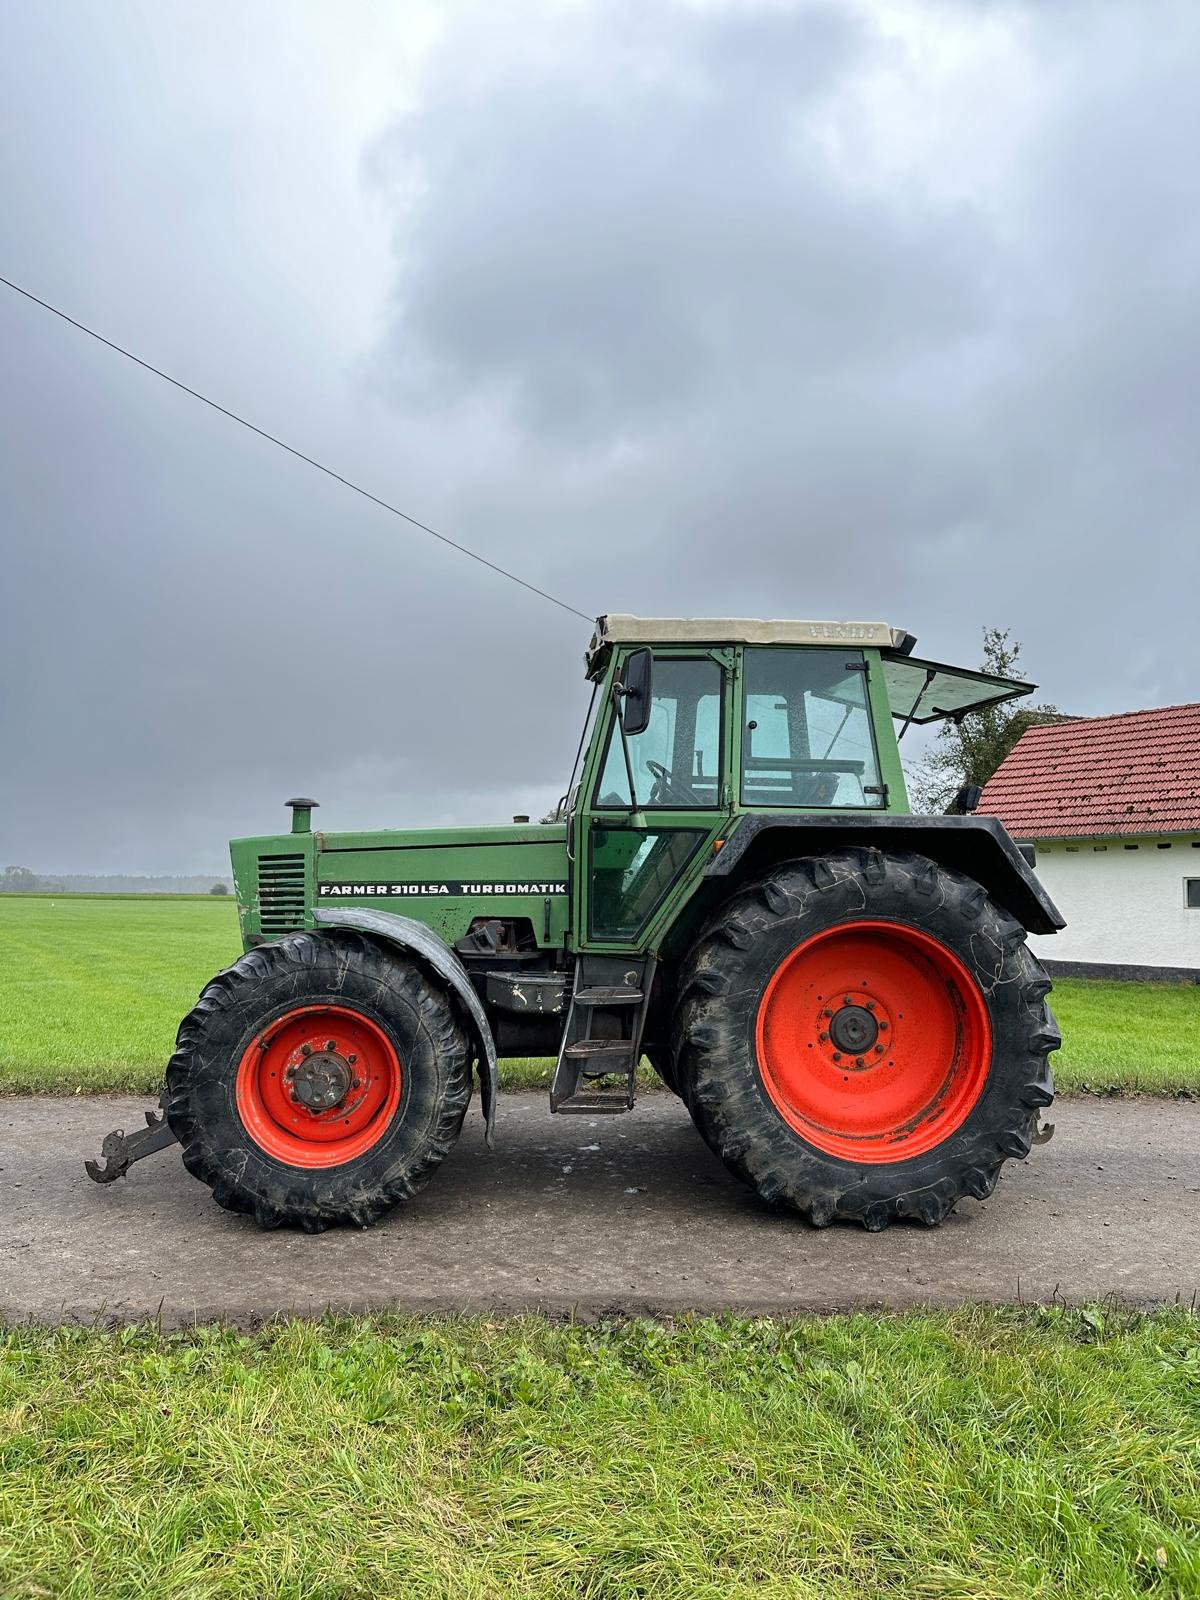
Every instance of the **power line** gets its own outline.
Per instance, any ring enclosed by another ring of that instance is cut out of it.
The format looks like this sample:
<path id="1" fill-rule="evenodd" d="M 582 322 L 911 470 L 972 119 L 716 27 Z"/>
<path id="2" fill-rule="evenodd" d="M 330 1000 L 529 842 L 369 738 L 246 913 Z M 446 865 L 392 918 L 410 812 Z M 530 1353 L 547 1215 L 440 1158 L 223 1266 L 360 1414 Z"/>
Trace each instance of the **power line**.
<path id="1" fill-rule="evenodd" d="M 460 553 L 566 611 L 590 623 L 594 619 L 571 605 L 441 533 L 320 462 L 162 370 L 18 284 L 0 275 L 0 283 L 159 378 L 380 507 Z"/>

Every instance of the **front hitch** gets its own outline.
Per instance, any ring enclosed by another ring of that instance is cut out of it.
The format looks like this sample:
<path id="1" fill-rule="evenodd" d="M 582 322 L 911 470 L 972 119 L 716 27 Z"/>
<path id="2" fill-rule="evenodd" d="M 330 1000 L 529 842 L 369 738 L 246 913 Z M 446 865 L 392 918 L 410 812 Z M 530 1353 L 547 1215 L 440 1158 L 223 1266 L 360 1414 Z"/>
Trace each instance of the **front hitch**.
<path id="1" fill-rule="evenodd" d="M 165 1108 L 161 1100 L 158 1114 L 149 1110 L 145 1113 L 146 1127 L 128 1135 L 120 1128 L 110 1133 L 104 1138 L 101 1148 L 101 1162 L 85 1160 L 85 1170 L 91 1179 L 99 1183 L 108 1183 L 124 1175 L 133 1163 L 177 1141 L 167 1121 Z"/>

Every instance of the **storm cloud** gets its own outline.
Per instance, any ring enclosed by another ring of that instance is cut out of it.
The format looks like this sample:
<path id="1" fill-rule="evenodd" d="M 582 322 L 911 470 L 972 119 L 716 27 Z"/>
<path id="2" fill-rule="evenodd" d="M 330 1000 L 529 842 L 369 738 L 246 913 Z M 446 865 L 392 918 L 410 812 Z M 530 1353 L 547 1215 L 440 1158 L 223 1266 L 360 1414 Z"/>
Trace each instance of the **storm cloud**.
<path id="1" fill-rule="evenodd" d="M 1200 224 L 1200 18 L 1189 4 L 927 4 L 638 4 L 368 8 L 62 7 L 0 21 L 0 270 L 581 611 L 879 617 L 912 628 L 931 655 L 973 662 L 985 622 L 1013 627 L 1046 699 L 1089 713 L 1198 698 L 1196 641 Z M 579 664 L 588 626 L 430 541 L 7 294 L 0 298 L 3 522 L 0 857 L 45 870 L 217 870 L 227 835 L 275 826 L 288 793 L 317 794 L 325 827 L 486 821 L 546 807 L 563 787 L 586 697 Z"/>

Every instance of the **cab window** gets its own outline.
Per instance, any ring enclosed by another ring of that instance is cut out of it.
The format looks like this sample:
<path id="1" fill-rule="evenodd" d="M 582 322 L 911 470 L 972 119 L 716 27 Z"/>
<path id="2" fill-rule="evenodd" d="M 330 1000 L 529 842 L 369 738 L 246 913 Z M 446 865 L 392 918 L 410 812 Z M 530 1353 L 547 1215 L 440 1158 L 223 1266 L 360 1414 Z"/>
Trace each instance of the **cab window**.
<path id="1" fill-rule="evenodd" d="M 741 796 L 746 805 L 807 808 L 876 807 L 883 805 L 878 764 L 868 704 L 865 657 L 856 651 L 775 648 L 748 648 L 744 654 L 744 718 L 742 736 Z"/>
<path id="2" fill-rule="evenodd" d="M 628 739 L 637 805 L 642 808 L 672 809 L 717 808 L 720 798 L 721 710 L 722 668 L 711 659 L 654 658 L 651 712 L 645 731 Z M 615 717 L 611 720 L 605 759 L 595 801 L 596 808 L 629 808 L 629 783 Z"/>
<path id="3" fill-rule="evenodd" d="M 607 825 L 607 821 L 591 829 L 591 894 L 589 904 L 589 931 L 593 937 L 624 941 L 638 936 L 708 836 L 708 828 L 672 827 L 655 831 Z"/>

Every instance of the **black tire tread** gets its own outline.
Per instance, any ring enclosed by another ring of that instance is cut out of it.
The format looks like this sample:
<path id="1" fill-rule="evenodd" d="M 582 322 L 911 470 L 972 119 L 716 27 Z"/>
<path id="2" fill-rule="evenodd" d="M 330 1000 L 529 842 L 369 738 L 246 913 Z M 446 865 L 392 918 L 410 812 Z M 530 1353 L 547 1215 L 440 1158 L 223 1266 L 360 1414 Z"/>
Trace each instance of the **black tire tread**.
<path id="1" fill-rule="evenodd" d="M 681 965 L 673 1023 L 674 1070 L 696 1126 L 715 1153 L 768 1203 L 796 1210 L 819 1228 L 842 1219 L 875 1232 L 900 1218 L 937 1226 L 965 1194 L 984 1200 L 992 1193 L 1004 1161 L 1028 1156 L 1040 1111 L 1051 1103 L 1055 1091 L 1048 1056 L 1062 1041 L 1046 998 L 1052 986 L 1039 962 L 1027 948 L 1024 928 L 987 896 L 977 881 L 913 853 L 887 852 L 865 846 L 786 862 L 742 888 L 713 913 Z M 887 1164 L 855 1164 L 824 1156 L 793 1133 L 767 1098 L 749 1049 L 751 1071 L 734 1067 L 741 1041 L 731 1034 L 730 1007 L 750 999 L 756 949 L 765 931 L 785 917 L 817 912 L 828 898 L 861 912 L 888 885 L 908 895 L 907 920 L 920 927 L 957 927 L 995 993 L 1014 997 L 1006 1035 L 997 1041 L 985 1096 L 991 1114 L 974 1113 L 962 1130 L 925 1158 Z M 1006 1061 L 1004 1092 L 990 1093 L 999 1055 Z"/>
<path id="2" fill-rule="evenodd" d="M 175 1049 L 166 1067 L 167 1117 L 181 1145 L 185 1168 L 208 1186 L 223 1208 L 250 1216 L 265 1230 L 287 1225 L 315 1234 L 341 1222 L 366 1228 L 424 1186 L 458 1139 L 471 1095 L 470 1054 L 467 1031 L 452 1002 L 420 968 L 361 933 L 340 930 L 336 933 L 299 933 L 249 951 L 213 978 L 179 1026 Z M 263 1021 L 265 998 L 285 990 L 299 1000 L 319 988 L 339 993 L 347 983 L 372 995 L 377 1012 L 385 1021 L 405 1007 L 412 1026 L 425 1033 L 441 1082 L 416 1084 L 425 1132 L 382 1165 L 366 1156 L 341 1168 L 303 1169 L 287 1166 L 256 1150 L 247 1136 L 231 1137 L 231 1118 L 210 1119 L 198 1110 L 199 1091 L 224 1075 L 230 1095 L 241 1049 Z"/>

